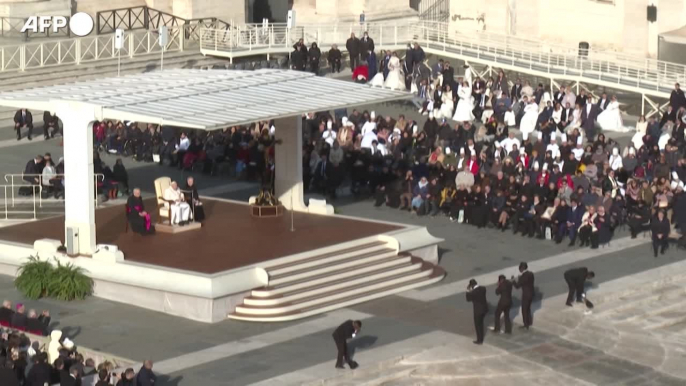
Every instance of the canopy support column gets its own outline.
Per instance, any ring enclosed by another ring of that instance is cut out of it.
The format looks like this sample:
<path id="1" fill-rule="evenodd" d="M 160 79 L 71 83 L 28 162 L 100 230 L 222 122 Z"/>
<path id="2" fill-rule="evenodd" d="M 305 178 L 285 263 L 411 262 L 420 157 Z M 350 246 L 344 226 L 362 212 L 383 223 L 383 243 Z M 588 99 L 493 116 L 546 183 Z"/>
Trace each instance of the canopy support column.
<path id="1" fill-rule="evenodd" d="M 302 211 L 307 212 L 308 210 L 304 203 L 304 199 L 302 162 L 303 158 L 302 145 L 302 118 L 299 116 L 276 120 L 275 124 L 276 130 L 275 135 L 278 142 L 275 149 L 275 195 L 284 207 L 290 210 Z"/>
<path id="2" fill-rule="evenodd" d="M 65 191 L 65 243 L 68 253 L 76 255 L 93 255 L 96 247 L 95 206 L 96 189 L 94 180 L 93 155 L 93 122 L 96 118 L 96 107 L 69 102 L 55 102 L 55 111 L 63 123 L 64 143 Z"/>

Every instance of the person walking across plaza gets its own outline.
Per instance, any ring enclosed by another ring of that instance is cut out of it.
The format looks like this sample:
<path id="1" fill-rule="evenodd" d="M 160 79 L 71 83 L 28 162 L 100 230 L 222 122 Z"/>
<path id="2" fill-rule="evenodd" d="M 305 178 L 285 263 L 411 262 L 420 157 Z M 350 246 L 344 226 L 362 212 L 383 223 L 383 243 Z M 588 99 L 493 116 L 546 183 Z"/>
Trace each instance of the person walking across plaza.
<path id="1" fill-rule="evenodd" d="M 500 296 L 496 309 L 494 327 L 491 329 L 496 333 L 501 333 L 500 324 L 501 315 L 504 317 L 505 333 L 511 334 L 512 330 L 512 326 L 510 316 L 510 311 L 512 304 L 512 289 L 513 283 L 506 279 L 505 275 L 500 275 L 498 279 L 498 285 L 495 292 Z"/>
<path id="2" fill-rule="evenodd" d="M 568 270 L 564 273 L 564 277 L 569 289 L 568 297 L 566 303 L 566 305 L 571 307 L 576 293 L 576 302 L 582 303 L 585 296 L 585 283 L 587 279 L 591 279 L 595 277 L 594 271 L 590 271 L 585 267 L 581 267 Z"/>
<path id="3" fill-rule="evenodd" d="M 519 264 L 519 270 L 520 274 L 516 281 L 513 275 L 512 279 L 513 285 L 516 289 L 522 288 L 521 304 L 521 308 L 523 324 L 522 328 L 529 329 L 533 322 L 531 307 L 534 295 L 534 274 L 528 270 L 528 265 L 525 261 Z"/>
<path id="4" fill-rule="evenodd" d="M 349 357 L 348 349 L 346 341 L 355 337 L 359 334 L 362 324 L 359 320 L 354 321 L 352 320 L 348 320 L 344 322 L 334 331 L 332 335 L 337 348 L 337 359 L 335 367 L 338 369 L 344 369 L 343 360 L 350 366 L 350 369 L 354 369 L 358 367 L 358 364 Z"/>
<path id="5" fill-rule="evenodd" d="M 484 336 L 484 319 L 488 311 L 488 306 L 486 298 L 486 291 L 485 287 L 480 287 L 475 279 L 471 279 L 467 288 L 466 297 L 466 301 L 473 303 L 474 319 L 475 327 L 477 339 L 472 343 L 479 345 L 483 344 Z"/>

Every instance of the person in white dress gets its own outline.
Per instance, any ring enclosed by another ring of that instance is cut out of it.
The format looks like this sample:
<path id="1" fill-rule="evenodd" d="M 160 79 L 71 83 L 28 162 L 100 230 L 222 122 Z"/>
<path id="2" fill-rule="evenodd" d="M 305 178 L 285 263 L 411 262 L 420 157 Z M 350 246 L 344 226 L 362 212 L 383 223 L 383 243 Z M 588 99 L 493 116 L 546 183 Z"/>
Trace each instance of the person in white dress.
<path id="1" fill-rule="evenodd" d="M 172 181 L 170 185 L 164 192 L 163 199 L 168 202 L 164 203 L 170 207 L 171 215 L 171 224 L 175 225 L 188 222 L 190 217 L 190 206 L 185 200 L 184 195 L 180 190 L 176 181 Z"/>
<path id="2" fill-rule="evenodd" d="M 454 104 L 452 91 L 450 85 L 446 85 L 443 93 L 441 97 L 441 102 L 442 102 L 440 110 L 440 116 L 436 118 L 443 118 L 448 119 L 452 117 L 454 109 Z"/>
<path id="3" fill-rule="evenodd" d="M 538 120 L 539 110 L 538 106 L 533 98 L 529 99 L 527 98 L 528 102 L 524 108 L 524 114 L 520 122 L 520 130 L 524 136 L 525 133 L 527 137 L 535 130 L 537 121 Z"/>
<path id="4" fill-rule="evenodd" d="M 570 125 L 567 129 L 570 130 L 580 128 L 581 124 L 581 118 L 582 110 L 581 105 L 577 104 L 576 104 L 573 112 L 573 116 L 572 121 Z"/>
<path id="5" fill-rule="evenodd" d="M 372 79 L 369 83 L 372 87 L 384 87 L 384 81 L 383 72 L 378 72 Z"/>
<path id="6" fill-rule="evenodd" d="M 597 121 L 601 128 L 605 131 L 623 131 L 623 123 L 620 110 L 619 109 L 619 104 L 616 99 L 616 96 L 612 96 L 611 100 L 607 107 L 603 112 L 598 115 Z"/>
<path id="7" fill-rule="evenodd" d="M 636 125 L 636 131 L 632 138 L 632 142 L 634 146 L 634 148 L 639 149 L 643 146 L 643 137 L 645 136 L 647 129 L 647 125 L 648 123 L 644 115 L 641 115 Z"/>
<path id="8" fill-rule="evenodd" d="M 457 108 L 453 117 L 453 120 L 460 122 L 470 122 L 474 120 L 474 116 L 472 112 L 474 104 L 472 94 L 472 90 L 469 83 L 465 81 L 462 85 L 458 92 L 459 102 L 458 100 Z"/>
<path id="9" fill-rule="evenodd" d="M 388 75 L 384 83 L 384 87 L 389 88 L 393 90 L 399 90 L 403 91 L 406 90 L 404 76 L 401 70 L 401 66 L 400 61 L 396 53 L 394 51 L 388 65 L 389 71 Z"/>

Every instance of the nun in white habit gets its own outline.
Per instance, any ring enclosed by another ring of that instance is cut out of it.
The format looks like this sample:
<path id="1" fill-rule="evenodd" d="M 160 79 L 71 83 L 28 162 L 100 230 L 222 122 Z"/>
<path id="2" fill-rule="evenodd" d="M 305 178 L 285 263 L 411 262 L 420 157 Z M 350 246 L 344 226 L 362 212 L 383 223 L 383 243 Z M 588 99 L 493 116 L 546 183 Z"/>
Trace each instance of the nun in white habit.
<path id="1" fill-rule="evenodd" d="M 609 158 L 609 164 L 611 169 L 615 171 L 617 171 L 622 168 L 623 164 L 622 160 L 622 156 L 619 153 L 619 148 L 615 147 L 612 149 L 612 153 Z"/>

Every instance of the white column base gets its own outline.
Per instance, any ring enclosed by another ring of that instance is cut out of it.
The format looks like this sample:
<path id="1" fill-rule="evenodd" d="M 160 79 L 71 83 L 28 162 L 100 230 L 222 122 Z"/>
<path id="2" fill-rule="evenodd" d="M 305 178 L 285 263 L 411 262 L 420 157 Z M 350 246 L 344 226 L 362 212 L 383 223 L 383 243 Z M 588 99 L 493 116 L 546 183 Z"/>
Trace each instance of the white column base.
<path id="1" fill-rule="evenodd" d="M 86 223 L 69 221 L 65 221 L 65 240 L 67 240 L 68 232 L 68 228 L 74 228 L 78 233 L 78 255 L 87 255 L 92 256 L 96 250 L 96 228 L 95 223 Z"/>

